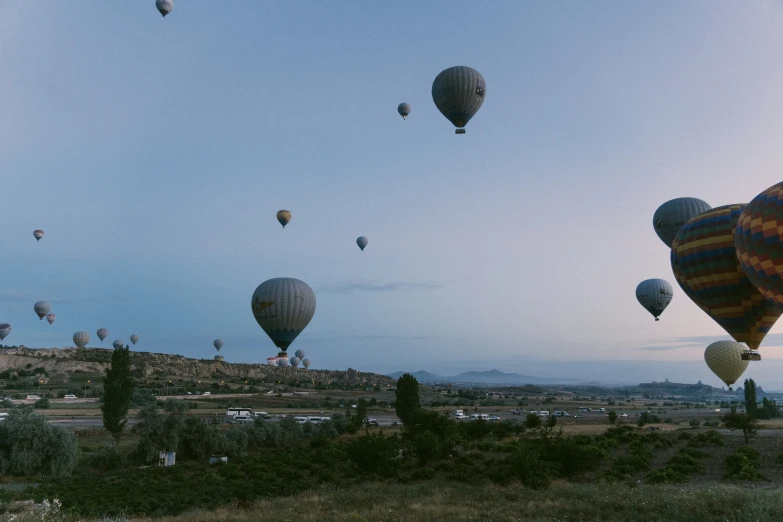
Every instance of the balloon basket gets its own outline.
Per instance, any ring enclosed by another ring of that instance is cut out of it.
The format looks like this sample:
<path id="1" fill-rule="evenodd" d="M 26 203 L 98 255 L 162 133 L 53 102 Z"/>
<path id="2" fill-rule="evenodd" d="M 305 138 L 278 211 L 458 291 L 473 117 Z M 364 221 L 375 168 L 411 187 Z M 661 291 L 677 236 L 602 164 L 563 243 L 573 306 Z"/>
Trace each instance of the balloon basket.
<path id="1" fill-rule="evenodd" d="M 455 134 L 465 134 L 465 129 L 463 128 L 459 128 L 455 130 Z"/>
<path id="2" fill-rule="evenodd" d="M 760 361 L 761 359 L 761 355 L 759 352 L 751 351 L 746 351 L 741 354 L 741 356 L 742 360 L 753 361 Z"/>

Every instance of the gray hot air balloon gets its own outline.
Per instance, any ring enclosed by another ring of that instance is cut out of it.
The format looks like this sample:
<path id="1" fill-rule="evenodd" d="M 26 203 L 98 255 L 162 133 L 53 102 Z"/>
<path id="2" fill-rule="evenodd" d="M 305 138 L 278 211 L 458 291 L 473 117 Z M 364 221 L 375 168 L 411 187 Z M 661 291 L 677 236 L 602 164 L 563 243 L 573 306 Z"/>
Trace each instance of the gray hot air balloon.
<path id="1" fill-rule="evenodd" d="M 365 236 L 361 236 L 356 239 L 356 243 L 363 252 L 364 248 L 368 245 L 368 240 Z"/>
<path id="2" fill-rule="evenodd" d="M 46 315 L 46 318 L 50 325 L 56 320 L 56 314 L 52 313 L 50 313 Z"/>
<path id="3" fill-rule="evenodd" d="M 287 210 L 280 210 L 279 212 L 278 210 L 276 217 L 280 224 L 285 228 L 285 226 L 291 221 L 292 215 L 291 217 L 291 212 Z"/>
<path id="4" fill-rule="evenodd" d="M 289 361 L 291 366 L 294 367 L 298 367 L 298 366 L 300 363 L 300 358 L 299 358 L 295 356 L 293 357 L 291 357 Z"/>
<path id="5" fill-rule="evenodd" d="M 297 279 L 289 278 L 275 278 L 264 282 L 257 287 L 251 299 L 251 308 L 256 321 L 281 351 L 281 355 L 286 353 L 289 346 L 308 324 L 314 315 L 316 304 L 315 294 L 307 284 Z"/>
<path id="6" fill-rule="evenodd" d="M 311 364 L 311 360 L 308 358 L 306 358 L 302 360 L 302 365 L 303 365 L 305 369 L 307 369 L 309 368 Z"/>
<path id="7" fill-rule="evenodd" d="M 105 328 L 100 328 L 102 329 L 98 329 L 97 334 L 98 338 L 102 341 L 108 336 L 108 330 Z"/>
<path id="8" fill-rule="evenodd" d="M 435 104 L 442 114 L 457 127 L 456 133 L 461 135 L 465 132 L 464 128 L 470 120 L 478 111 L 484 102 L 486 91 L 486 86 L 484 78 L 478 71 L 466 66 L 455 66 L 442 71 L 435 79 L 432 86 L 432 96 Z"/>
<path id="9" fill-rule="evenodd" d="M 277 365 L 280 367 L 288 367 L 289 365 L 289 361 L 287 357 L 278 357 L 277 360 Z"/>
<path id="10" fill-rule="evenodd" d="M 156 7 L 163 17 L 167 15 L 173 10 L 174 6 L 174 0 L 156 0 Z"/>
<path id="11" fill-rule="evenodd" d="M 0 340 L 4 340 L 10 333 L 12 328 L 10 324 L 6 323 L 0 323 Z"/>
<path id="12" fill-rule="evenodd" d="M 411 105 L 407 103 L 400 103 L 397 109 L 399 114 L 405 119 L 407 118 L 411 111 Z"/>
<path id="13" fill-rule="evenodd" d="M 662 279 L 650 279 L 640 282 L 636 289 L 636 297 L 640 304 L 654 316 L 657 322 L 660 316 L 671 301 L 673 296 L 673 290 L 671 285 L 666 281 Z"/>
<path id="14" fill-rule="evenodd" d="M 653 223 L 654 229 L 659 238 L 670 248 L 679 229 L 692 218 L 699 214 L 711 209 L 710 205 L 700 199 L 689 197 L 683 197 L 670 200 L 661 205 L 655 212 L 653 218 Z"/>
<path id="15" fill-rule="evenodd" d="M 223 346 L 225 342 L 221 339 L 215 339 L 213 342 L 213 344 L 218 353 Z"/>
<path id="16" fill-rule="evenodd" d="M 113 348 L 117 349 L 118 348 L 123 346 L 123 342 L 120 340 L 114 340 L 112 344 Z"/>
<path id="17" fill-rule="evenodd" d="M 90 340 L 90 334 L 86 331 L 77 331 L 73 336 L 73 341 L 75 345 L 79 348 L 85 348 L 87 344 L 88 344 Z"/>
<path id="18" fill-rule="evenodd" d="M 132 342 L 134 345 L 138 343 L 139 337 L 137 334 L 134 334 L 130 336 L 131 343 Z"/>
<path id="19" fill-rule="evenodd" d="M 299 358 L 300 360 L 305 358 L 305 351 L 301 349 L 299 349 L 295 351 L 295 356 Z"/>
<path id="20" fill-rule="evenodd" d="M 39 301 L 34 304 L 34 310 L 35 312 L 41 320 L 49 313 L 51 309 L 51 305 L 47 302 L 43 301 Z"/>

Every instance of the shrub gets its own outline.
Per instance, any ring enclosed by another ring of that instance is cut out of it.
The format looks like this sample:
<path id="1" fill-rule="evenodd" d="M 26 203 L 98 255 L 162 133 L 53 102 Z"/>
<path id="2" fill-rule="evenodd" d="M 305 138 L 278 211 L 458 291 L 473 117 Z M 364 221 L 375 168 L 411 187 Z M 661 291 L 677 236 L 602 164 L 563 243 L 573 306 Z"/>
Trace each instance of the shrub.
<path id="1" fill-rule="evenodd" d="M 50 402 L 48 397 L 44 397 L 36 401 L 34 407 L 37 409 L 49 409 L 50 407 Z"/>
<path id="2" fill-rule="evenodd" d="M 749 480 L 760 480 L 764 478 L 759 472 L 760 458 L 759 452 L 750 446 L 745 446 L 739 448 L 735 453 L 726 457 L 726 469 L 724 473 L 724 478 L 728 479 Z"/>
<path id="3" fill-rule="evenodd" d="M 656 470 L 647 475 L 646 482 L 652 484 L 659 484 L 680 483 L 688 481 L 688 477 L 669 467 L 665 467 Z"/>
<path id="4" fill-rule="evenodd" d="M 76 438 L 73 433 L 64 428 L 47 423 L 44 417 L 35 413 L 29 407 L 13 408 L 4 422 L 0 423 L 0 474 L 27 475 L 39 473 L 51 475 L 57 479 L 70 475 L 76 465 L 79 453 Z"/>
<path id="5" fill-rule="evenodd" d="M 697 419 L 691 419 L 689 422 L 689 426 L 692 428 L 699 428 L 701 425 L 701 421 Z"/>
<path id="6" fill-rule="evenodd" d="M 114 444 L 105 444 L 91 457 L 91 465 L 99 469 L 106 471 L 116 469 L 122 466 L 125 461 L 125 457 Z"/>
<path id="7" fill-rule="evenodd" d="M 363 472 L 375 475 L 388 476 L 392 475 L 397 468 L 400 446 L 397 434 L 387 437 L 380 433 L 374 434 L 367 434 L 351 442 L 347 448 L 347 454 L 350 460 Z"/>

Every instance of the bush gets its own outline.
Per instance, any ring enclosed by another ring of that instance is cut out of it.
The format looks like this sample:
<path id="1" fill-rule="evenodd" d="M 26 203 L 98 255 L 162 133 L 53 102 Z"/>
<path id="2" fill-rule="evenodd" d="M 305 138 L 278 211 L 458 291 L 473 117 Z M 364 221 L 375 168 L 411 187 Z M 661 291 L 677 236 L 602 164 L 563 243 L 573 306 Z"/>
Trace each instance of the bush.
<path id="1" fill-rule="evenodd" d="M 396 434 L 387 437 L 380 433 L 374 434 L 367 434 L 351 442 L 347 448 L 347 454 L 349 458 L 361 471 L 374 475 L 388 476 L 393 475 L 397 467 L 400 448 L 399 440 Z"/>
<path id="2" fill-rule="evenodd" d="M 37 409 L 49 409 L 50 407 L 50 401 L 48 397 L 44 397 L 36 401 L 34 407 Z"/>
<path id="3" fill-rule="evenodd" d="M 666 484 L 688 482 L 688 477 L 669 467 L 664 467 L 651 472 L 645 479 L 647 483 L 654 484 Z"/>
<path id="4" fill-rule="evenodd" d="M 740 448 L 733 454 L 726 457 L 726 469 L 724 473 L 724 478 L 728 479 L 749 480 L 762 480 L 764 477 L 759 473 L 760 459 L 760 455 L 758 451 L 748 445 Z"/>
<path id="5" fill-rule="evenodd" d="M 105 471 L 116 469 L 122 466 L 125 462 L 125 457 L 114 444 L 104 444 L 99 450 L 91 459 L 91 464 L 92 466 Z"/>
<path id="6" fill-rule="evenodd" d="M 0 475 L 8 473 L 14 475 L 47 474 L 60 479 L 71 474 L 77 463 L 79 452 L 75 435 L 67 429 L 47 423 L 44 417 L 35 413 L 29 407 L 13 408 L 4 422 L 0 423 Z"/>
<path id="7" fill-rule="evenodd" d="M 689 422 L 689 426 L 692 428 L 699 428 L 701 425 L 701 421 L 697 419 L 691 419 Z"/>

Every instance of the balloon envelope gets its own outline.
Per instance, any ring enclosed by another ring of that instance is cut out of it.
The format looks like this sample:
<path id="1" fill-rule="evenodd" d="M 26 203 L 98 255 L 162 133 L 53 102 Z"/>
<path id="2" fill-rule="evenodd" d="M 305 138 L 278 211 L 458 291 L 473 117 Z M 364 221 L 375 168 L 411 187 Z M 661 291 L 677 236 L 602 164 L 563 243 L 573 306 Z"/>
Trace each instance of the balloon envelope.
<path id="1" fill-rule="evenodd" d="M 670 256 L 672 268 L 678 283 L 689 298 L 722 327 L 738 342 L 744 342 L 755 351 L 782 312 L 778 309 L 760 293 L 746 276 L 740 267 L 734 246 L 734 234 L 739 217 L 746 205 L 735 204 L 715 208 L 694 217 L 679 230 L 673 242 Z"/>
<path id="2" fill-rule="evenodd" d="M 653 218 L 653 226 L 656 233 L 667 247 L 671 247 L 674 239 L 677 233 L 684 224 L 694 217 L 711 209 L 710 205 L 700 199 L 689 197 L 683 197 L 670 200 L 662 204 L 655 212 Z"/>
<path id="3" fill-rule="evenodd" d="M 270 366 L 276 366 L 277 362 L 277 358 L 275 357 L 268 357 L 267 360 L 267 364 Z"/>
<path id="4" fill-rule="evenodd" d="M 662 279 L 650 279 L 640 282 L 636 289 L 636 297 L 640 304 L 652 314 L 656 321 L 671 301 L 673 296 L 673 290 L 670 284 L 666 281 Z"/>
<path id="5" fill-rule="evenodd" d="M 783 281 L 780 276 L 783 271 L 783 201 L 783 183 L 778 183 L 756 196 L 743 211 L 738 221 L 735 238 L 735 248 L 742 270 L 763 296 L 776 305 L 779 309 L 783 309 Z"/>
<path id="6" fill-rule="evenodd" d="M 130 336 L 130 338 L 131 342 L 135 345 L 138 341 L 139 340 L 139 336 L 135 334 L 134 334 Z"/>
<path id="7" fill-rule="evenodd" d="M 302 363 L 305 369 L 309 368 L 311 364 L 311 360 L 308 358 L 306 358 L 302 360 Z"/>
<path id="8" fill-rule="evenodd" d="M 305 351 L 301 349 L 299 349 L 295 351 L 295 356 L 299 358 L 300 360 L 305 358 Z"/>
<path id="9" fill-rule="evenodd" d="M 397 109 L 399 114 L 405 119 L 407 118 L 411 111 L 411 105 L 403 102 L 399 104 Z"/>
<path id="10" fill-rule="evenodd" d="M 289 361 L 287 357 L 278 357 L 277 360 L 277 365 L 280 367 L 288 367 L 289 365 Z"/>
<path id="11" fill-rule="evenodd" d="M 56 314 L 52 313 L 50 313 L 46 315 L 46 318 L 50 325 L 56 320 Z"/>
<path id="12" fill-rule="evenodd" d="M 77 331 L 73 336 L 73 341 L 75 345 L 79 348 L 84 348 L 88 344 L 90 340 L 90 334 L 86 331 Z"/>
<path id="13" fill-rule="evenodd" d="M 746 347 L 739 343 L 728 340 L 722 340 L 710 344 L 706 349 L 704 355 L 705 361 L 710 369 L 714 373 L 724 382 L 729 386 L 735 383 L 741 376 L 747 368 L 749 361 L 741 359 L 743 352 L 747 351 Z"/>
<path id="14" fill-rule="evenodd" d="M 300 363 L 300 359 L 298 357 L 294 356 L 289 359 L 290 365 L 297 368 Z"/>
<path id="15" fill-rule="evenodd" d="M 455 66 L 442 71 L 435 79 L 432 86 L 432 95 L 434 103 L 439 110 L 456 128 L 463 128 L 478 111 L 484 102 L 486 91 L 486 85 L 483 77 L 477 70 L 464 66 Z"/>
<path id="16" fill-rule="evenodd" d="M 44 235 L 44 231 L 39 229 L 38 229 L 34 231 L 33 234 L 37 241 L 41 241 L 40 240 Z"/>
<path id="17" fill-rule="evenodd" d="M 277 212 L 277 219 L 284 229 L 285 227 L 291 220 L 291 212 L 287 210 L 281 210 Z"/>
<path id="18" fill-rule="evenodd" d="M 224 360 L 224 356 L 218 354 L 214 356 L 214 360 L 219 362 L 223 362 Z"/>
<path id="19" fill-rule="evenodd" d="M 0 340 L 4 340 L 10 333 L 12 328 L 10 324 L 6 323 L 0 323 Z"/>
<path id="20" fill-rule="evenodd" d="M 35 312 L 41 320 L 49 313 L 51 309 L 51 305 L 47 302 L 43 301 L 39 301 L 34 304 L 34 310 Z"/>
<path id="21" fill-rule="evenodd" d="M 174 7 L 174 0 L 156 0 L 156 7 L 163 17 L 164 17 L 172 11 Z"/>
<path id="22" fill-rule="evenodd" d="M 97 331 L 97 335 L 102 342 L 108 335 L 108 331 L 106 328 L 102 328 Z"/>
<path id="23" fill-rule="evenodd" d="M 221 351 L 219 350 L 223 347 L 224 343 L 222 339 L 216 339 L 213 341 L 213 345 L 217 351 Z"/>
<path id="24" fill-rule="evenodd" d="M 112 344 L 113 348 L 117 349 L 115 348 L 121 347 L 123 346 L 123 342 L 120 340 L 114 340 Z"/>
<path id="25" fill-rule="evenodd" d="M 251 308 L 256 321 L 280 350 L 285 353 L 289 346 L 303 330 L 313 317 L 316 305 L 315 295 L 311 288 L 304 282 L 294 278 L 276 278 L 265 281 L 257 287 L 251 299 Z"/>
<path id="26" fill-rule="evenodd" d="M 356 239 L 356 243 L 363 252 L 364 248 L 368 245 L 368 240 L 365 236 L 361 236 Z"/>

